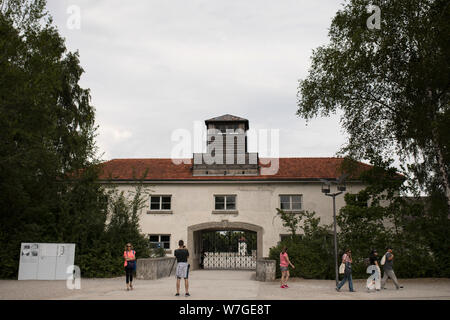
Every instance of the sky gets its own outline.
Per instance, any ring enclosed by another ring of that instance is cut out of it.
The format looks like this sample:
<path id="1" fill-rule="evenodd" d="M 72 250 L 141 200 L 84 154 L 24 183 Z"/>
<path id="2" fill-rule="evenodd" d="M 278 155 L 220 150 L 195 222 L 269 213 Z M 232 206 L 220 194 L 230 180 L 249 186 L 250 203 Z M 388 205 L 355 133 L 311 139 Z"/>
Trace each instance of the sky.
<path id="1" fill-rule="evenodd" d="M 264 129 L 270 132 L 279 130 L 279 157 L 333 157 L 346 140 L 346 135 L 339 122 L 339 114 L 328 118 L 320 118 L 307 122 L 296 115 L 298 81 L 307 77 L 313 49 L 328 43 L 328 31 L 333 17 L 342 5 L 343 0 L 285 0 L 281 1 L 249 0 L 137 0 L 131 1 L 109 0 L 48 0 L 47 9 L 60 33 L 65 38 L 68 50 L 79 52 L 81 65 L 85 71 L 79 85 L 91 89 L 92 105 L 96 108 L 97 144 L 102 160 L 122 158 L 170 158 L 177 143 L 172 136 L 181 129 L 194 135 L 194 124 L 226 113 L 249 119 L 250 128 L 260 133 Z M 251 152 L 264 152 L 255 141 L 248 145 Z"/>

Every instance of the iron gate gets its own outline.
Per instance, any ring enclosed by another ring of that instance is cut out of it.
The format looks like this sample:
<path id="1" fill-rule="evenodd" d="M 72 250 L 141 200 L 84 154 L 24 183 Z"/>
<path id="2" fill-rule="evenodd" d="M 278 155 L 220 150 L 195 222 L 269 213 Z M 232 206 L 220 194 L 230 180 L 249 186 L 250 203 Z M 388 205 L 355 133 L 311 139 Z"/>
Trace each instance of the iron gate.
<path id="1" fill-rule="evenodd" d="M 256 264 L 257 250 L 256 245 L 257 243 L 256 232 L 244 231 L 209 231 L 202 234 L 202 241 L 201 266 L 205 269 L 244 269 L 251 270 L 256 269 Z"/>

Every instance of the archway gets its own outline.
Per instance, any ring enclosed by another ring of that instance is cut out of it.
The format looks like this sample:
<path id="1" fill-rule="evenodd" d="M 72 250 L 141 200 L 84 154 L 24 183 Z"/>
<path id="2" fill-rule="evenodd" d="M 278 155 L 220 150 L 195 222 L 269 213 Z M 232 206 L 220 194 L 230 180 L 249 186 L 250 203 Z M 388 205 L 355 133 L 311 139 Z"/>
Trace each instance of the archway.
<path id="1" fill-rule="evenodd" d="M 212 231 L 249 231 L 256 232 L 257 244 L 256 254 L 257 258 L 261 258 L 263 250 L 263 228 L 257 225 L 243 222 L 236 222 L 222 221 L 220 222 L 210 222 L 193 225 L 188 227 L 188 232 L 187 245 L 190 250 L 189 262 L 192 269 L 199 269 L 201 259 L 202 245 L 202 233 Z"/>

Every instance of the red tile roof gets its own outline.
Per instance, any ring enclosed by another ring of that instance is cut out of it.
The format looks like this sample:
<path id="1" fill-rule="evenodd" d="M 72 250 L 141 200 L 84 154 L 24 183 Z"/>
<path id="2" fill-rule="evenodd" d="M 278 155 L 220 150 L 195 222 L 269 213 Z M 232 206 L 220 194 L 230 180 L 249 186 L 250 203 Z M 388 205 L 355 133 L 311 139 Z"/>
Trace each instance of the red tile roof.
<path id="1" fill-rule="evenodd" d="M 313 180 L 321 178 L 330 179 L 338 178 L 341 174 L 341 165 L 344 159 L 342 158 L 279 158 L 279 169 L 277 173 L 273 175 L 245 176 L 192 176 L 192 168 L 191 159 L 178 159 L 178 161 L 186 161 L 190 164 L 176 164 L 170 159 L 116 159 L 102 163 L 101 166 L 100 180 L 138 180 L 142 178 L 145 180 L 166 181 L 189 180 L 193 181 L 198 180 L 264 180 L 268 181 L 273 180 Z M 372 166 L 359 162 L 357 173 L 371 168 Z M 269 159 L 259 159 L 262 167 L 268 166 L 263 164 Z M 147 175 L 143 178 L 146 171 Z"/>

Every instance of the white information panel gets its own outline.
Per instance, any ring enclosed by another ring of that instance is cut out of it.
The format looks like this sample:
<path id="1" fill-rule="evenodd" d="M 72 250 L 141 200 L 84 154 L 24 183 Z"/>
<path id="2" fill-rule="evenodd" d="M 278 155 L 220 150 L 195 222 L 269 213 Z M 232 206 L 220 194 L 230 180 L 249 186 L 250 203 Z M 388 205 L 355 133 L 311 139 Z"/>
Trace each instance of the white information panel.
<path id="1" fill-rule="evenodd" d="M 18 280 L 66 280 L 70 276 L 66 273 L 67 267 L 74 265 L 75 251 L 75 244 L 59 244 L 37 243 L 22 243 L 21 247 L 19 269 Z"/>

